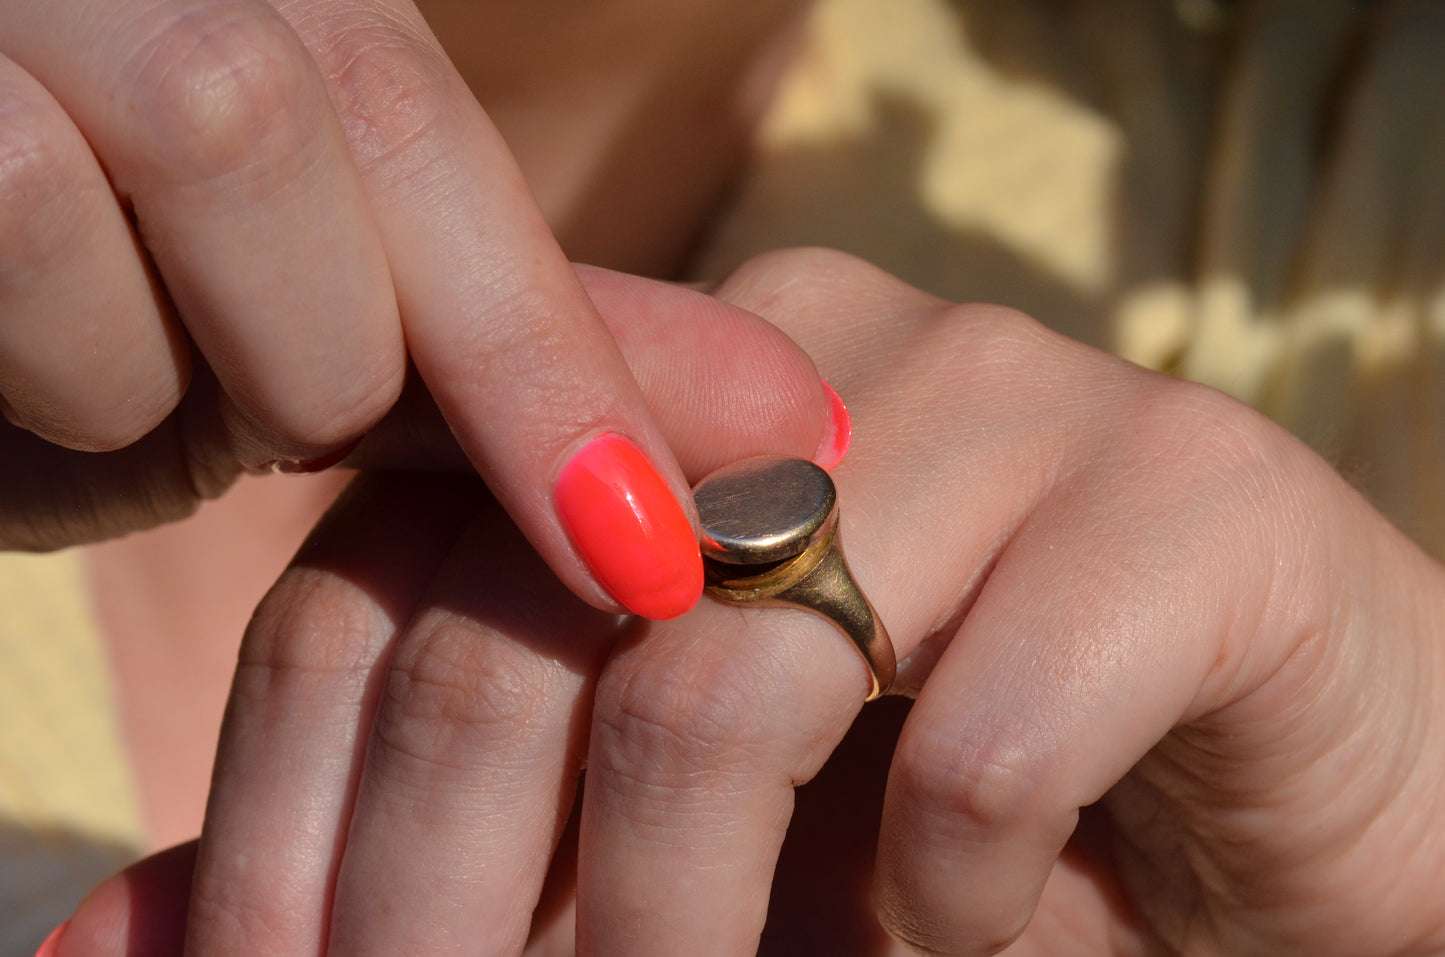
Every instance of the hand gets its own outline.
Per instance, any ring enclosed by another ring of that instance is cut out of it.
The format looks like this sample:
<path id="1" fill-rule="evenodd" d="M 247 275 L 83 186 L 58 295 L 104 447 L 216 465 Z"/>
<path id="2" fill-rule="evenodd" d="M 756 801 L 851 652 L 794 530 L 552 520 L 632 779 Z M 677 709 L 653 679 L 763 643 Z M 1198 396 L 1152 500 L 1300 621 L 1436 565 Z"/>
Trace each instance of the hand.
<path id="1" fill-rule="evenodd" d="M 1442 571 L 1387 524 L 1323 462 L 1276 426 L 1214 391 L 1148 373 L 1064 339 L 1007 310 L 943 304 L 845 256 L 799 251 L 757 259 L 715 290 L 721 299 L 768 316 L 806 347 L 851 403 L 855 447 L 836 473 L 850 562 L 906 659 L 897 689 L 917 697 L 896 739 L 882 807 L 874 881 L 879 920 L 900 940 L 925 953 L 1421 954 L 1445 947 L 1440 785 Z M 868 681 L 857 655 L 831 625 L 800 613 L 703 603 L 683 620 L 624 628 L 550 595 L 536 574 L 496 558 L 496 527 L 446 521 L 447 496 L 334 516 L 320 543 L 276 588 L 247 637 L 191 902 L 191 944 L 213 952 L 320 952 L 329 938 L 340 953 L 418 951 L 460 944 L 488 953 L 518 952 L 585 755 L 575 880 L 577 951 L 587 954 L 751 954 L 765 926 L 771 877 L 799 784 L 814 777 L 855 719 Z M 72 929 L 77 953 L 121 953 L 83 912 Z M 90 913 L 125 912 L 113 884 Z M 849 953 L 883 953 L 857 913 L 863 937 Z M 856 796 L 841 790 L 837 820 L 847 820 Z M 406 550 L 386 566 L 367 552 Z M 554 858 L 557 879 L 567 887 L 566 855 Z"/>
<path id="2" fill-rule="evenodd" d="M 164 0 L 158 3 L 19 0 L 0 8 L 0 175 L 6 270 L 0 293 L 0 398 L 13 428 L 0 428 L 6 470 L 0 548 L 55 548 L 177 518 L 227 486 L 239 469 L 310 469 L 335 460 L 377 425 L 401 394 L 409 357 L 468 460 L 562 581 L 597 607 L 667 616 L 690 607 L 700 586 L 685 481 L 616 346 L 549 230 L 506 146 L 409 0 Z M 603 432 L 624 436 L 639 448 L 637 476 L 652 487 L 659 535 L 641 546 L 660 581 L 638 585 L 597 566 L 602 546 L 561 518 L 565 466 Z M 65 455 L 62 450 L 121 451 L 107 456 Z"/>

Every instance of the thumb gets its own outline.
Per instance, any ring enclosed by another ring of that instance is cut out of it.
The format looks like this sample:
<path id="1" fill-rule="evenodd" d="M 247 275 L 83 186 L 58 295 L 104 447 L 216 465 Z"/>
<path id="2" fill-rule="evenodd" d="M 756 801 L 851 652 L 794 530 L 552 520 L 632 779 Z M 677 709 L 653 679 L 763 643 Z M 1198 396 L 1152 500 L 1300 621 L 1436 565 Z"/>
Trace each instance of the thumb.
<path id="1" fill-rule="evenodd" d="M 829 469 L 841 459 L 851 433 L 847 410 L 835 393 L 822 382 L 810 357 L 782 331 L 751 312 L 685 287 L 588 266 L 576 266 L 581 281 L 617 343 L 663 435 L 692 482 L 726 463 L 752 455 L 777 454 L 811 459 Z M 344 463 L 353 467 L 379 469 L 442 468 L 472 470 L 426 392 L 415 381 L 398 404 Z"/>
<path id="2" fill-rule="evenodd" d="M 829 468 L 842 457 L 850 432 L 846 409 L 820 378 L 811 358 L 779 328 L 746 310 L 691 289 L 591 267 L 577 267 L 583 284 L 619 345 L 652 410 L 655 419 L 689 478 L 694 481 L 723 465 L 749 455 L 780 454 L 813 459 Z"/>

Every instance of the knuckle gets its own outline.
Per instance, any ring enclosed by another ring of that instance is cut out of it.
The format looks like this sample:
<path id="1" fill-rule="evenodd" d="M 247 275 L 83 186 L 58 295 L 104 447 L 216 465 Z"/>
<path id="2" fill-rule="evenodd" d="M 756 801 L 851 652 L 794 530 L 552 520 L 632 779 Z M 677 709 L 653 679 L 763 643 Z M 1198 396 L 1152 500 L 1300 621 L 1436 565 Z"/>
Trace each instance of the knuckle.
<path id="1" fill-rule="evenodd" d="M 1277 460 L 1285 437 L 1284 431 L 1224 393 L 1203 385 L 1182 382 L 1167 390 L 1170 398 L 1168 405 L 1183 405 L 1184 421 L 1194 420 L 1195 428 L 1193 440 L 1184 443 L 1225 464 L 1228 468 L 1252 470 L 1257 466 Z M 1167 408 L 1161 411 L 1167 416 L 1173 409 Z"/>
<path id="2" fill-rule="evenodd" d="M 617 772 L 636 781 L 652 781 L 678 774 L 696 784 L 698 775 L 744 766 L 771 737 L 763 709 L 757 708 L 757 687 L 724 659 L 695 645 L 676 654 L 654 654 L 622 667 L 610 666 L 598 688 L 595 720 L 601 749 Z"/>
<path id="3" fill-rule="evenodd" d="M 1004 833 L 1042 817 L 1038 813 L 1045 798 L 1044 763 L 1036 743 L 1014 740 L 1003 734 L 971 735 L 920 729 L 900 742 L 895 768 L 901 792 L 909 795 L 910 804 L 926 816 L 928 830 L 937 836 L 967 842 L 982 836 Z"/>
<path id="4" fill-rule="evenodd" d="M 212 940 L 245 941 L 249 951 L 255 953 L 286 953 L 305 931 L 296 925 L 296 918 L 302 911 L 296 908 L 294 902 L 305 898 L 298 888 L 291 886 L 285 876 L 278 873 L 262 876 L 250 872 L 253 866 L 267 864 L 244 854 L 232 855 L 228 864 L 233 870 L 220 879 L 207 875 L 198 877 L 192 889 L 188 919 L 194 927 L 205 928 Z"/>
<path id="5" fill-rule="evenodd" d="M 16 110 L 0 109 L 0 284 L 11 288 L 55 267 L 56 251 L 71 242 L 80 224 L 76 218 L 86 207 L 75 192 L 79 159 L 65 135 L 33 113 L 17 116 Z"/>
<path id="6" fill-rule="evenodd" d="M 322 59 L 333 66 L 329 71 L 332 96 L 362 174 L 386 173 L 391 177 L 419 175 L 436 161 L 440 151 L 429 148 L 433 132 L 438 130 L 447 110 L 451 80 L 436 57 L 417 39 L 398 32 L 398 27 L 363 27 L 342 31 Z"/>
<path id="7" fill-rule="evenodd" d="M 1013 308 L 991 304 L 970 303 L 946 306 L 929 327 L 938 330 L 937 334 L 986 364 L 991 360 L 1012 363 L 1036 362 L 1037 353 L 1051 341 L 1060 338 L 1030 316 Z"/>
<path id="8" fill-rule="evenodd" d="M 917 327 L 918 342 L 912 351 L 927 358 L 935 375 L 956 374 L 959 357 L 965 357 L 971 380 L 1017 389 L 1020 382 L 1039 382 L 1064 364 L 1057 361 L 1059 349 L 1073 349 L 1072 345 L 1028 315 L 1009 307 L 986 304 L 950 304 L 938 309 Z"/>
<path id="9" fill-rule="evenodd" d="M 866 292 L 869 299 L 875 298 L 878 287 L 909 288 L 877 267 L 853 255 L 825 247 L 799 247 L 769 251 L 753 257 L 738 266 L 717 285 L 713 295 L 766 317 L 791 311 L 803 304 L 817 301 L 833 303 L 843 296 Z"/>
<path id="10" fill-rule="evenodd" d="M 389 750 L 429 764 L 444 763 L 449 755 L 483 750 L 491 754 L 531 754 L 534 735 L 541 733 L 544 723 L 537 720 L 560 695 L 560 677 L 550 661 L 523 649 L 492 640 L 483 628 L 453 615 L 439 613 L 404 639 L 390 668 L 375 731 L 377 740 Z"/>
<path id="11" fill-rule="evenodd" d="M 390 634 L 391 626 L 384 613 L 370 602 L 357 601 L 355 593 L 329 574 L 315 569 L 295 568 L 288 571 L 261 603 L 247 628 L 238 659 L 237 694 L 264 696 L 279 684 L 322 684 L 330 688 L 336 682 L 365 682 L 373 669 L 378 655 L 377 637 Z"/>
<path id="12" fill-rule="evenodd" d="M 325 104 L 324 92 L 304 48 L 279 17 L 255 13 L 259 6 L 224 11 L 207 4 L 177 16 L 162 27 L 146 46 L 127 113 L 150 148 L 147 159 L 181 185 L 194 185 L 233 176 L 267 181 L 277 161 L 297 156 Z"/>
<path id="13" fill-rule="evenodd" d="M 1279 494 L 1291 484 L 1281 481 L 1282 471 L 1297 459 L 1296 443 L 1284 430 L 1236 400 L 1208 386 L 1173 380 L 1162 380 L 1148 387 L 1133 407 L 1127 429 L 1116 430 L 1125 446 L 1126 457 L 1151 458 L 1176 479 L 1178 489 L 1195 503 L 1234 511 L 1251 501 L 1257 509 L 1267 503 L 1280 505 Z"/>

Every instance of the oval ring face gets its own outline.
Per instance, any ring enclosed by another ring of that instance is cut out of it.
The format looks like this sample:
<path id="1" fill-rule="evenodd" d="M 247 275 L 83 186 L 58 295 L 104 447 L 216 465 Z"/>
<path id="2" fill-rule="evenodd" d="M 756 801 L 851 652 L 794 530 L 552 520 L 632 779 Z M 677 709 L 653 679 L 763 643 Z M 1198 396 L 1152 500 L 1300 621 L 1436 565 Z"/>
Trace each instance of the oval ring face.
<path id="1" fill-rule="evenodd" d="M 701 528 L 701 552 L 706 559 L 733 565 L 753 565 L 783 561 L 799 556 L 825 527 L 837 506 L 836 490 L 827 472 L 810 461 L 779 456 L 760 456 L 730 464 L 704 478 L 693 490 Z"/>

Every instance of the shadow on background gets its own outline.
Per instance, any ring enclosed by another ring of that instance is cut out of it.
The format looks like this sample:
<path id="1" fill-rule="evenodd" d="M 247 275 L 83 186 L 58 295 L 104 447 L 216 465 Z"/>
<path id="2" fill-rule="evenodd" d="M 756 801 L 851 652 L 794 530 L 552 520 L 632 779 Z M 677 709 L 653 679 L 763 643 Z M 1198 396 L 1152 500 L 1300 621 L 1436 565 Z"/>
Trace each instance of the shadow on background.
<path id="1" fill-rule="evenodd" d="M 766 216 L 761 226 L 771 247 L 825 246 L 851 253 L 924 290 L 955 302 L 995 302 L 1024 311 L 1078 338 L 1098 338 L 1088 330 L 1101 327 L 1101 304 L 1079 293 L 1047 267 L 1001 244 L 996 236 L 947 224 L 925 206 L 919 194 L 922 165 L 938 131 L 936 120 L 924 106 L 900 94 L 880 90 L 873 100 L 874 133 L 866 138 L 833 140 L 781 150 L 770 159 L 744 216 Z M 700 268 L 713 275 L 728 271 L 753 250 L 734 251 L 718 247 L 706 254 Z"/>
<path id="2" fill-rule="evenodd" d="M 896 741 L 912 702 L 891 696 L 869 704 L 819 774 L 797 790 L 794 816 L 787 833 L 775 876 L 768 917 L 758 954 L 763 957 L 870 957 L 889 952 L 891 940 L 877 923 L 871 896 L 872 872 L 888 770 Z"/>
<path id="3" fill-rule="evenodd" d="M 989 118 L 960 134 L 928 97 L 889 67 L 868 78 L 865 125 L 777 147 L 739 186 L 734 207 L 693 271 L 717 277 L 766 247 L 820 245 L 845 250 L 947 300 L 1011 305 L 1072 338 L 1229 391 L 1292 430 L 1343 471 L 1383 512 L 1428 550 L 1445 556 L 1445 375 L 1445 323 L 1437 317 L 1445 283 L 1445 63 L 1445 5 L 1414 0 L 1364 5 L 1340 0 L 1111 0 L 1103 2 L 936 0 L 966 57 L 984 65 L 1006 90 L 1056 97 L 1065 114 L 1115 130 L 1119 153 L 1102 180 L 1097 240 L 1107 267 L 1100 281 L 1081 285 L 1022 242 L 931 208 L 921 186 L 940 161 L 957 165 L 958 175 L 1019 194 L 1050 237 L 1048 190 L 1073 181 L 1066 171 L 1079 161 L 1028 121 Z M 1013 200 L 999 192 L 1005 216 Z"/>

